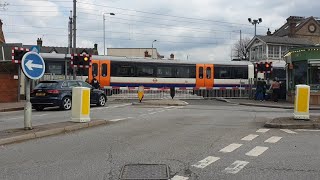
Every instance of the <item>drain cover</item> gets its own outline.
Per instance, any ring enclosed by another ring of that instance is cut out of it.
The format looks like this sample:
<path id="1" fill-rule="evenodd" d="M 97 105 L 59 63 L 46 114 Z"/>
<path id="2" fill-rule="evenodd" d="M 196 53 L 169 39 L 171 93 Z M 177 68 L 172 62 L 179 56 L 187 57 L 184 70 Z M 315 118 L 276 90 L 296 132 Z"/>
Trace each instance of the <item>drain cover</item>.
<path id="1" fill-rule="evenodd" d="M 168 180 L 170 179 L 170 175 L 169 168 L 167 165 L 163 164 L 130 164 L 123 166 L 123 167 L 121 171 L 120 180 Z"/>

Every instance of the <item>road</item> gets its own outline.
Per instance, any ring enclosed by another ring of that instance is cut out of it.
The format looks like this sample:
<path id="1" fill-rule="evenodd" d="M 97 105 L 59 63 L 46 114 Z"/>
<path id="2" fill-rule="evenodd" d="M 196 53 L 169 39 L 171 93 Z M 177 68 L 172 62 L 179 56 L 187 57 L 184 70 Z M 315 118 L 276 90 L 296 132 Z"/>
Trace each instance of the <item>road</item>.
<path id="1" fill-rule="evenodd" d="M 188 179 L 275 179 L 320 179 L 320 131 L 296 131 L 273 129 L 266 129 L 262 127 L 267 118 L 292 115 L 291 110 L 238 106 L 210 100 L 195 100 L 189 101 L 189 106 L 181 107 L 148 107 L 124 105 L 120 107 L 93 110 L 92 115 L 98 118 L 108 119 L 115 122 L 112 124 L 56 136 L 48 137 L 0 147 L 0 179 L 118 179 L 121 173 L 121 169 L 124 165 L 142 163 L 165 164 L 170 167 L 172 177 L 177 180 Z M 46 111 L 47 116 L 54 116 L 62 112 Z"/>

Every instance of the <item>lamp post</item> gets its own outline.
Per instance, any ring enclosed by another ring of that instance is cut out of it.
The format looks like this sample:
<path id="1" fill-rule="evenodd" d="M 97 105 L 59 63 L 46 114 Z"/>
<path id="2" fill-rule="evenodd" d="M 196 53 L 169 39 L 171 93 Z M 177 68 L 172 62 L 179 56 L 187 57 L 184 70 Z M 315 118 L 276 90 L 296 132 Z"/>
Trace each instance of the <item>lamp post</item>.
<path id="1" fill-rule="evenodd" d="M 255 26 L 255 34 L 254 34 L 256 37 L 256 24 L 258 24 L 262 22 L 262 18 L 255 19 L 253 20 L 250 18 L 248 18 L 248 22 Z"/>
<path id="2" fill-rule="evenodd" d="M 105 45 L 105 14 L 108 14 L 113 16 L 116 14 L 112 13 L 103 13 L 103 33 L 104 47 L 104 56 L 105 54 L 105 48 L 106 50 Z"/>
<path id="3" fill-rule="evenodd" d="M 158 41 L 157 40 L 153 40 L 152 45 L 152 60 L 153 58 L 153 46 L 154 42 Z"/>

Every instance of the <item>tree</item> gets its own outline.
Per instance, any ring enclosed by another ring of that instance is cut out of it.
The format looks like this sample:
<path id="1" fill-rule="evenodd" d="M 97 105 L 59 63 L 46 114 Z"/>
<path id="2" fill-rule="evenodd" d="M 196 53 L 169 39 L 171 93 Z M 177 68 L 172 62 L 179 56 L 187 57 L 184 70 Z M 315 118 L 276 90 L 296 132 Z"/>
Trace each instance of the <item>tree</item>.
<path id="1" fill-rule="evenodd" d="M 235 43 L 233 47 L 232 52 L 233 59 L 244 60 L 249 60 L 249 52 L 246 48 L 246 47 L 251 40 L 249 37 L 245 37 L 247 38 L 241 39 L 241 43 L 239 39 L 236 43 Z"/>

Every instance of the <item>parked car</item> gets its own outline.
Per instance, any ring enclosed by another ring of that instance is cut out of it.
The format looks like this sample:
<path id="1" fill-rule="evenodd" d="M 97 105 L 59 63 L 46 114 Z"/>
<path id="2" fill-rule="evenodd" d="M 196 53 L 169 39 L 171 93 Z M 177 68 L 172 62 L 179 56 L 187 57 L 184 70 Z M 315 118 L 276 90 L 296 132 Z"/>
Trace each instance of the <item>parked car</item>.
<path id="1" fill-rule="evenodd" d="M 76 80 L 51 80 L 49 81 L 42 81 L 32 90 L 31 95 L 31 102 L 34 109 L 40 111 L 47 107 L 54 107 L 58 106 L 63 110 L 70 110 L 72 106 L 72 87 L 86 87 L 91 89 L 90 99 L 90 103 L 99 106 L 105 106 L 107 99 L 107 97 L 103 91 L 98 89 L 94 89 L 91 85 L 85 82 Z"/>

